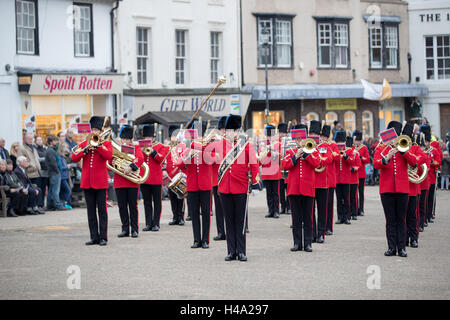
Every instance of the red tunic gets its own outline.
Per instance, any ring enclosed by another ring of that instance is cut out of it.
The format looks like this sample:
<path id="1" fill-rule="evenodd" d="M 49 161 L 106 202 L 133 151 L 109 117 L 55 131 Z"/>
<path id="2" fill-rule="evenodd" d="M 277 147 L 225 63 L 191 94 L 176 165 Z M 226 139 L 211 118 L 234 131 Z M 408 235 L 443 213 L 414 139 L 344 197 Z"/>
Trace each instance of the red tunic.
<path id="1" fill-rule="evenodd" d="M 332 163 L 328 166 L 326 172 L 327 170 L 328 187 L 331 188 L 335 188 L 337 179 L 336 176 L 336 167 L 340 159 L 340 156 L 338 148 L 336 142 L 332 142 L 328 144 L 332 152 L 332 159 L 333 159 Z"/>
<path id="2" fill-rule="evenodd" d="M 315 197 L 315 169 L 320 166 L 319 152 L 316 150 L 304 159 L 300 158 L 295 160 L 295 155 L 297 152 L 297 148 L 288 150 L 285 157 L 282 161 L 282 168 L 289 171 L 287 181 L 287 195 L 302 195 L 311 197 Z"/>
<path id="3" fill-rule="evenodd" d="M 428 174 L 429 176 L 429 180 L 430 186 L 436 183 L 436 180 L 437 172 L 441 165 L 442 159 L 440 148 L 438 142 L 433 142 L 431 143 L 432 149 L 429 153 L 430 159 L 430 169 Z"/>
<path id="4" fill-rule="evenodd" d="M 112 145 L 110 141 L 104 141 L 100 147 L 91 150 L 85 156 L 84 152 L 73 153 L 71 157 L 73 162 L 78 162 L 83 159 L 81 179 L 80 187 L 86 189 L 108 189 L 108 174 L 106 165 L 108 161 L 111 161 L 113 153 Z M 80 148 L 84 148 L 88 143 L 84 141 L 80 144 Z"/>
<path id="5" fill-rule="evenodd" d="M 269 151 L 266 156 L 260 159 L 261 169 L 261 180 L 281 180 L 280 160 L 281 150 L 281 144 L 278 142 L 274 142 L 273 148 L 277 154 L 273 154 L 272 150 Z"/>
<path id="6" fill-rule="evenodd" d="M 339 155 L 338 161 L 336 163 L 336 183 L 339 184 L 350 184 L 354 182 L 352 182 L 351 167 L 355 165 L 355 156 L 351 148 L 350 148 L 345 151 L 345 152 L 348 156 L 349 157 L 345 160 L 343 156 Z"/>
<path id="7" fill-rule="evenodd" d="M 320 165 L 321 167 L 325 166 L 327 168 L 321 172 L 316 172 L 315 175 L 315 188 L 329 188 L 328 173 L 329 167 L 332 167 L 334 164 L 333 159 L 332 150 L 328 144 L 329 143 L 323 142 L 316 148 L 319 152 L 320 156 Z"/>
<path id="8" fill-rule="evenodd" d="M 421 164 L 426 163 L 427 156 L 426 155 L 421 149 L 418 145 L 412 145 L 411 148 L 410 152 L 416 157 L 417 161 L 417 166 L 419 167 L 417 173 L 419 176 L 422 172 L 422 171 L 420 167 Z M 409 183 L 409 196 L 415 196 L 419 194 L 420 194 L 420 183 L 418 184 L 410 182 Z"/>
<path id="9" fill-rule="evenodd" d="M 356 151 L 354 147 L 352 147 L 352 149 L 354 153 L 354 165 L 352 166 L 353 170 L 351 170 L 351 180 L 352 180 L 351 184 L 359 184 L 359 175 L 358 171 L 359 171 L 362 165 L 361 160 L 358 153 Z"/>
<path id="10" fill-rule="evenodd" d="M 144 161 L 148 164 L 150 173 L 148 179 L 143 184 L 156 185 L 162 185 L 163 181 L 162 176 L 162 163 L 169 149 L 169 147 L 159 143 L 158 143 L 152 147 L 154 151 L 151 155 L 144 155 Z"/>
<path id="11" fill-rule="evenodd" d="M 113 187 L 116 188 L 138 188 L 139 184 L 134 183 L 127 179 L 116 173 L 114 173 L 114 183 Z M 140 172 L 141 172 L 142 174 L 144 169 L 140 167 L 143 163 L 144 161 L 144 157 L 139 146 L 138 145 L 134 145 L 135 149 L 135 158 L 132 162 L 138 167 Z"/>
<path id="12" fill-rule="evenodd" d="M 242 194 L 248 192 L 249 182 L 248 173 L 250 172 L 253 185 L 260 181 L 259 174 L 259 168 L 255 150 L 252 144 L 247 142 L 244 149 L 223 175 L 223 177 L 219 184 L 219 192 L 226 194 Z M 220 162 L 232 149 L 237 142 L 231 142 L 226 139 L 221 139 L 221 147 L 219 150 L 219 154 Z"/>
<path id="13" fill-rule="evenodd" d="M 179 168 L 176 165 L 172 156 L 172 152 L 176 155 L 176 159 L 178 162 L 178 160 L 186 149 L 185 145 L 181 143 L 177 144 L 179 145 L 176 145 L 166 158 L 166 171 L 168 175 L 171 179 L 179 172 Z"/>
<path id="14" fill-rule="evenodd" d="M 359 179 L 366 178 L 366 174 L 365 165 L 369 163 L 370 163 L 370 158 L 368 149 L 366 145 L 362 145 L 362 146 L 358 151 L 358 152 L 360 156 L 361 164 L 358 171 L 358 177 Z"/>
<path id="15" fill-rule="evenodd" d="M 392 157 L 386 165 L 382 163 L 383 155 L 386 156 L 391 148 L 390 146 L 383 145 L 376 148 L 373 162 L 374 168 L 380 170 L 380 194 L 385 193 L 405 193 L 409 194 L 408 164 L 412 166 L 417 165 L 417 160 L 413 153 L 410 150 L 402 155 L 399 151 Z"/>

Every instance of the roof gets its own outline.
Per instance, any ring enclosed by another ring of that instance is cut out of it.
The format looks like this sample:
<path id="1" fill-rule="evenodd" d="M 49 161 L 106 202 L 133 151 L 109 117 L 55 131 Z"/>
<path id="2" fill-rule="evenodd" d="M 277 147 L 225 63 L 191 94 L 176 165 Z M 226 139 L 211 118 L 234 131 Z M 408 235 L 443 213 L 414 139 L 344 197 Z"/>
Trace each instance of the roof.
<path id="1" fill-rule="evenodd" d="M 135 120 L 135 124 L 143 124 L 157 122 L 163 125 L 167 126 L 173 124 L 187 124 L 192 117 L 196 111 L 185 112 L 181 111 L 177 111 L 175 112 L 148 112 L 141 116 Z M 201 117 L 202 119 L 207 121 L 210 120 L 213 122 L 217 121 L 217 119 L 204 111 L 200 111 L 196 118 Z"/>

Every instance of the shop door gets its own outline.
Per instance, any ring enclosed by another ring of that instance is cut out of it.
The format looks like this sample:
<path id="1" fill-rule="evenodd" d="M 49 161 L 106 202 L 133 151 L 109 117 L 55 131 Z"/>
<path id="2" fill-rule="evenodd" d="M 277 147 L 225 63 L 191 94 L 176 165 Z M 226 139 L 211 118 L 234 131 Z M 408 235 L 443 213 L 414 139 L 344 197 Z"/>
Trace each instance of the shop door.
<path id="1" fill-rule="evenodd" d="M 440 138 L 444 140 L 445 142 L 445 137 L 448 131 L 450 131 L 450 104 L 440 104 L 440 128 L 441 126 Z"/>

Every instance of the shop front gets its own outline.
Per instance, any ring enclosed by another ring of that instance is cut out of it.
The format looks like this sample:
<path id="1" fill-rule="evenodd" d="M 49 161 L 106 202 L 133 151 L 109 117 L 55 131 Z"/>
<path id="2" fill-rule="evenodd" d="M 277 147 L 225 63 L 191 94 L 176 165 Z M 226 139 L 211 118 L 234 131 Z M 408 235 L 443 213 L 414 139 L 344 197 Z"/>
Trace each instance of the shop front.
<path id="1" fill-rule="evenodd" d="M 34 130 L 36 134 L 44 138 L 50 135 L 54 135 L 71 127 L 76 127 L 76 123 L 88 122 L 92 115 L 112 115 L 112 109 L 114 95 L 121 96 L 123 85 L 123 75 L 113 73 L 109 74 L 66 74 L 44 73 L 22 73 L 18 75 L 20 98 L 21 96 L 22 130 L 27 131 L 27 122 L 30 118 L 34 120 Z"/>

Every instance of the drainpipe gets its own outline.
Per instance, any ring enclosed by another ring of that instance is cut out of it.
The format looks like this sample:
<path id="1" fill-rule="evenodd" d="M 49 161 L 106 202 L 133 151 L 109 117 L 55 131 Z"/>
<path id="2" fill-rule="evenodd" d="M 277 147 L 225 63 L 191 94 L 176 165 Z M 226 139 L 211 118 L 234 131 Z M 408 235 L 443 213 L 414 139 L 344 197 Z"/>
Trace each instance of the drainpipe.
<path id="1" fill-rule="evenodd" d="M 111 9 L 110 14 L 110 29 L 111 43 L 111 72 L 118 72 L 115 68 L 114 55 L 114 11 L 118 9 L 120 0 L 118 0 L 117 2 L 116 0 L 116 5 Z M 114 124 L 117 125 L 117 94 L 113 94 L 113 112 Z"/>
<path id="2" fill-rule="evenodd" d="M 411 83 L 411 65 L 412 57 L 410 53 L 409 52 L 407 56 L 408 60 L 408 71 L 409 69 L 408 83 Z"/>

